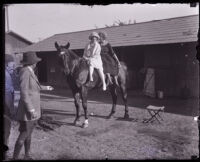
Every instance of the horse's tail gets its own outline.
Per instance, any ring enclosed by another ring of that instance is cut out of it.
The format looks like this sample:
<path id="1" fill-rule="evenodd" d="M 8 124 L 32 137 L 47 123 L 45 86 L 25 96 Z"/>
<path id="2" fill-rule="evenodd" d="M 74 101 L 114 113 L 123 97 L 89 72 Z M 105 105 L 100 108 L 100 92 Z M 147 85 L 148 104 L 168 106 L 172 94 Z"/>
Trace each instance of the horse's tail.
<path id="1" fill-rule="evenodd" d="M 126 73 L 127 77 L 128 75 L 128 70 L 127 66 L 125 62 L 120 62 L 122 66 L 122 67 Z"/>
<path id="2" fill-rule="evenodd" d="M 127 65 L 125 63 L 125 70 L 124 68 L 126 79 L 126 83 L 128 83 L 129 77 Z"/>
<path id="3" fill-rule="evenodd" d="M 128 82 L 129 78 L 128 70 L 127 66 L 125 62 L 120 62 L 122 68 L 124 72 L 126 80 L 126 84 Z"/>

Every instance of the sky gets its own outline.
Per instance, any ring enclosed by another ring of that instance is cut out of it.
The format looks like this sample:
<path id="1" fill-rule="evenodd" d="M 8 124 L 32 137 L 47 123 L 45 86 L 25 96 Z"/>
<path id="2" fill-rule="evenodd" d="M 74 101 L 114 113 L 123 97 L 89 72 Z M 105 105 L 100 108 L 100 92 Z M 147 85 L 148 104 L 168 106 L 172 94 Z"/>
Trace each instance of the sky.
<path id="1" fill-rule="evenodd" d="M 13 4 L 8 7 L 9 26 L 9 30 L 13 31 L 27 39 L 33 42 L 37 42 L 58 33 L 66 33 L 70 32 L 86 30 L 105 27 L 105 25 L 112 25 L 116 21 L 121 20 L 119 21 L 126 22 L 131 21 L 132 23 L 136 20 L 136 23 L 162 19 L 192 15 L 196 15 L 199 14 L 199 5 L 196 7 L 192 7 L 188 4 L 158 4 L 154 5 L 150 4 L 142 4 L 138 3 L 130 4 L 113 4 L 105 6 L 101 5 L 94 5 L 93 7 L 85 5 L 73 4 L 59 4 L 43 3 L 38 4 Z M 7 25 L 6 28 L 7 31 Z"/>

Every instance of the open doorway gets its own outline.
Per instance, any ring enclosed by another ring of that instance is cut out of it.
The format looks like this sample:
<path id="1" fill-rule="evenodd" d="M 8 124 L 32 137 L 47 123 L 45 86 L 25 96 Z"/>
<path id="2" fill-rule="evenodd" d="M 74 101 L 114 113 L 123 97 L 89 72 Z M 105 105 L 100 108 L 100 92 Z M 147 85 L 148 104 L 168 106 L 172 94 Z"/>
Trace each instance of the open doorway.
<path id="1" fill-rule="evenodd" d="M 126 63 L 126 64 L 128 68 L 128 89 L 133 90 L 141 91 L 143 90 L 144 82 L 145 75 L 141 72 L 144 66 L 144 53 L 143 48 L 139 46 L 135 47 L 131 47 L 133 46 L 129 47 L 122 47 L 116 50 L 119 54 L 119 59 Z"/>
<path id="2" fill-rule="evenodd" d="M 45 56 L 40 54 L 38 54 L 36 55 L 42 59 L 39 63 L 38 61 L 37 68 L 37 73 L 38 79 L 40 83 L 47 83 L 47 60 Z"/>

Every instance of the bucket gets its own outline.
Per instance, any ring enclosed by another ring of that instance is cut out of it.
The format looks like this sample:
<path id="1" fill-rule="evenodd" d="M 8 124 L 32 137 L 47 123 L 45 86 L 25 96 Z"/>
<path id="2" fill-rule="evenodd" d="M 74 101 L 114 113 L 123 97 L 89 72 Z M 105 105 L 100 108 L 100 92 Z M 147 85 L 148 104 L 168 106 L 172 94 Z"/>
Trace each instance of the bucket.
<path id="1" fill-rule="evenodd" d="M 159 99 L 163 99 L 164 98 L 164 94 L 163 91 L 157 91 L 157 95 Z"/>

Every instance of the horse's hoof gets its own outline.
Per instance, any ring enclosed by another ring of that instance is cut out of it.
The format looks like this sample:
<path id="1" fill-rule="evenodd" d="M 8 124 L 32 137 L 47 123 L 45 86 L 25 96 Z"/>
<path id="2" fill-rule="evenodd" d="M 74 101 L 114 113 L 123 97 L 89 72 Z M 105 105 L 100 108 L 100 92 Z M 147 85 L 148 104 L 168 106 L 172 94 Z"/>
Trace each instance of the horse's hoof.
<path id="1" fill-rule="evenodd" d="M 75 126 L 80 126 L 81 124 L 80 120 L 75 120 L 74 123 Z"/>
<path id="2" fill-rule="evenodd" d="M 86 128 L 90 125 L 87 123 L 83 123 L 82 126 L 82 128 Z"/>
<path id="3" fill-rule="evenodd" d="M 113 119 L 114 118 L 113 114 L 111 114 L 106 118 L 109 119 Z"/>
<path id="4" fill-rule="evenodd" d="M 124 117 L 124 119 L 129 119 L 129 114 L 125 114 Z"/>

